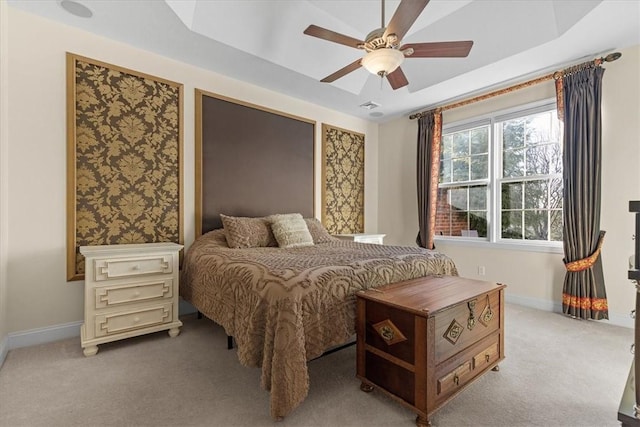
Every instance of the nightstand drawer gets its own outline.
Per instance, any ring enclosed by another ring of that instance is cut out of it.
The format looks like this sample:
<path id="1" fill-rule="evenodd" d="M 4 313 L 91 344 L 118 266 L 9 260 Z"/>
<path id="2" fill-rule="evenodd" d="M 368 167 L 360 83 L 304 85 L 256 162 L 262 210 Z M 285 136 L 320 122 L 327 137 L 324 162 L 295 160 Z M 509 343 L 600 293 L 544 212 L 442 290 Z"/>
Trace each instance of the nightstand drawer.
<path id="1" fill-rule="evenodd" d="M 126 285 L 97 287 L 95 289 L 95 308 L 99 309 L 111 307 L 132 302 L 145 301 L 164 298 L 172 298 L 173 294 L 173 278 L 160 278 L 160 279 L 124 284 Z"/>
<path id="2" fill-rule="evenodd" d="M 95 281 L 103 281 L 105 280 L 139 276 L 149 274 L 171 274 L 173 271 L 173 258 L 171 254 L 161 254 L 152 256 L 129 258 L 121 258 L 99 259 L 95 259 Z"/>
<path id="3" fill-rule="evenodd" d="M 150 306 L 145 308 L 128 311 L 115 312 L 95 316 L 95 336 L 98 337 L 121 333 L 127 331 L 147 327 L 164 323 L 168 323 L 172 321 L 172 315 L 173 303 L 166 303 L 166 304 Z"/>

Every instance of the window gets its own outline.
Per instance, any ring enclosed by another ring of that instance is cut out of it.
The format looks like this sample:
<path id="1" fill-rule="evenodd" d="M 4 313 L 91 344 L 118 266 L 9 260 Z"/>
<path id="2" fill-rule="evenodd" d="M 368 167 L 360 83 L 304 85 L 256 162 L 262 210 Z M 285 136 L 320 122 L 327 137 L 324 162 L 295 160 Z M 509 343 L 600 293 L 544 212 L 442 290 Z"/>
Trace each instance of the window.
<path id="1" fill-rule="evenodd" d="M 487 218 L 489 191 L 489 143 L 490 125 L 483 125 L 448 133 L 444 133 L 442 138 L 441 163 L 437 209 L 436 234 L 451 236 L 470 236 L 472 230 L 474 236 L 487 237 Z"/>
<path id="2" fill-rule="evenodd" d="M 494 242 L 540 243 L 562 241 L 562 129 L 557 117 L 555 103 L 547 103 L 537 108 L 524 108 L 508 113 L 498 113 L 480 120 L 447 126 L 443 129 L 440 172 L 436 219 L 436 235 L 467 239 L 472 238 Z"/>

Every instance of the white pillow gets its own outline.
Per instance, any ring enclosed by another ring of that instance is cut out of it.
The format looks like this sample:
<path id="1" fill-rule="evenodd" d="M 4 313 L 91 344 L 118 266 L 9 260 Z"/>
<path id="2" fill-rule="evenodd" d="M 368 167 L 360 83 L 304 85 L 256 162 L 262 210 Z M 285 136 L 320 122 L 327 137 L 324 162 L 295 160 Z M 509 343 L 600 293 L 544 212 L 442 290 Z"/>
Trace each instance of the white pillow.
<path id="1" fill-rule="evenodd" d="M 282 218 L 278 218 L 271 224 L 271 228 L 280 248 L 292 248 L 297 247 L 312 246 L 314 243 L 313 239 L 308 229 L 307 224 L 302 217 L 286 217 Z"/>

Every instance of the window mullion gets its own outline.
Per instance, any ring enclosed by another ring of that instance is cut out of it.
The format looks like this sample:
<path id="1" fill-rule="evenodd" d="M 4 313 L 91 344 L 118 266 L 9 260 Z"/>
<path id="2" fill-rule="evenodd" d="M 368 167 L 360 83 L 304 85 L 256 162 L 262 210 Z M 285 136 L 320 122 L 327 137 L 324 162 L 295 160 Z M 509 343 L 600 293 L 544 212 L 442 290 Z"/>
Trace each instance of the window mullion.
<path id="1" fill-rule="evenodd" d="M 489 234 L 491 242 L 497 242 L 501 227 L 501 213 L 500 198 L 502 171 L 502 148 L 500 144 L 502 133 L 496 124 L 495 120 L 491 118 L 490 135 L 490 142 L 491 158 L 489 171 L 490 175 L 490 211 L 489 215 L 490 227 L 491 232 Z"/>

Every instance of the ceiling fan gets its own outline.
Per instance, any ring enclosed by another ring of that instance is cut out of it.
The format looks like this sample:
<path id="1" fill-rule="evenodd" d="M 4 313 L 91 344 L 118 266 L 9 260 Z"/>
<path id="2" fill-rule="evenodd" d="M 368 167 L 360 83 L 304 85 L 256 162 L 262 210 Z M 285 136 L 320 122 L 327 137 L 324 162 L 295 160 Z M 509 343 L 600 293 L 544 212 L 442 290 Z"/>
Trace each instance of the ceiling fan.
<path id="1" fill-rule="evenodd" d="M 408 85 L 408 81 L 400 66 L 405 58 L 467 57 L 474 41 L 458 41 L 423 43 L 411 43 L 400 46 L 401 40 L 426 6 L 430 0 L 402 0 L 387 27 L 385 27 L 385 14 L 384 0 L 381 0 L 382 6 L 382 20 L 381 28 L 371 31 L 363 41 L 315 25 L 311 25 L 305 29 L 304 34 L 363 50 L 367 52 L 364 56 L 321 80 L 321 82 L 332 82 L 361 67 L 362 66 L 372 73 L 387 78 L 391 86 L 394 90 Z"/>

